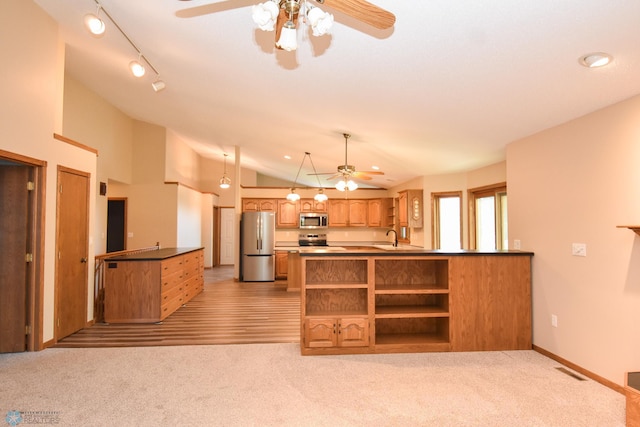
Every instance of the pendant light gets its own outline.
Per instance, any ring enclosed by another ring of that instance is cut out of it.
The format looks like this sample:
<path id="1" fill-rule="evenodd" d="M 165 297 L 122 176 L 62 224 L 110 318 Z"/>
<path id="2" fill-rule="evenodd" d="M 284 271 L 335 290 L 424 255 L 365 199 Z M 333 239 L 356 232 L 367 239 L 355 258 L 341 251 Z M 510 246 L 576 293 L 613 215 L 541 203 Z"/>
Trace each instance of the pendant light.
<path id="1" fill-rule="evenodd" d="M 315 175 L 318 181 L 319 187 L 318 193 L 314 196 L 314 200 L 318 202 L 322 202 L 327 201 L 328 197 L 324 192 L 317 173 L 315 166 L 309 153 L 306 154 L 309 154 L 309 158 Z"/>
<path id="2" fill-rule="evenodd" d="M 314 173 L 318 180 L 319 187 L 321 187 L 320 181 L 314 165 L 311 156 L 309 152 L 305 152 L 305 155 L 304 155 L 298 171 L 295 178 L 293 187 L 291 188 L 290 193 L 286 196 L 287 200 L 294 202 L 300 200 L 300 195 L 295 192 L 298 177 L 303 166 L 306 158 L 309 157 L 310 162 L 312 166 Z M 325 202 L 328 198 L 324 193 L 322 188 L 319 188 L 318 193 L 314 196 L 314 200 L 320 202 Z"/>
<path id="3" fill-rule="evenodd" d="M 226 159 L 228 155 L 225 152 L 224 157 L 224 172 L 222 177 L 219 181 L 219 184 L 220 188 L 224 189 L 228 189 L 229 188 L 231 183 L 231 179 L 227 176 L 226 165 Z"/>

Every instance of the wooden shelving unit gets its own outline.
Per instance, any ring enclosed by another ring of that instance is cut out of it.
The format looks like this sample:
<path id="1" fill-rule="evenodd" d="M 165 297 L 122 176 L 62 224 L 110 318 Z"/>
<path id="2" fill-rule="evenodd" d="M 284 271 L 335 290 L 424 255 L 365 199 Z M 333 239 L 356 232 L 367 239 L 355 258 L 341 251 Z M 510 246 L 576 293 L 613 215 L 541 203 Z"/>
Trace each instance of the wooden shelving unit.
<path id="1" fill-rule="evenodd" d="M 375 352 L 390 352 L 405 351 L 408 345 L 415 350 L 428 351 L 450 351 L 449 322 L 449 304 L 448 259 L 432 259 L 424 258 L 384 258 L 374 260 L 375 279 L 374 283 L 375 301 L 374 317 L 375 321 Z"/>

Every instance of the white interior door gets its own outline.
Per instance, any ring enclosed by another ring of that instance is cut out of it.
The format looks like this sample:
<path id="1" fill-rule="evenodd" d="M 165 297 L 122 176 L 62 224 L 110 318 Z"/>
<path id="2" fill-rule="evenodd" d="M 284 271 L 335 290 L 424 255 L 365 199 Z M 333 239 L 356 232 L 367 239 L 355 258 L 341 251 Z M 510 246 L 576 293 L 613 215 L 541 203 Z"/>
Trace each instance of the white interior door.
<path id="1" fill-rule="evenodd" d="M 236 247 L 234 235 L 234 231 L 235 209 L 231 208 L 221 208 L 220 211 L 220 265 L 234 265 L 234 260 Z"/>

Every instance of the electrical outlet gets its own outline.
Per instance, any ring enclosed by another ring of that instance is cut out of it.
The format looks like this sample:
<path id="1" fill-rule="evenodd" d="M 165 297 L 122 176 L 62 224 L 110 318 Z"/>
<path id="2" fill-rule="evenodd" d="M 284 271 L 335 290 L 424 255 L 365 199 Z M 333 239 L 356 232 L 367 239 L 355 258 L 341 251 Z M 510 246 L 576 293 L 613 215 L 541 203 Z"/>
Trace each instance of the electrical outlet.
<path id="1" fill-rule="evenodd" d="M 557 315 L 553 314 L 551 316 L 551 323 L 552 327 L 558 327 L 558 320 Z"/>
<path id="2" fill-rule="evenodd" d="M 582 243 L 573 243 L 572 246 L 572 255 L 575 256 L 579 256 L 586 257 L 587 253 L 587 251 L 586 244 Z"/>
<path id="3" fill-rule="evenodd" d="M 516 239 L 513 241 L 514 245 L 514 249 L 516 250 L 520 250 L 521 248 L 521 241 L 518 239 Z"/>

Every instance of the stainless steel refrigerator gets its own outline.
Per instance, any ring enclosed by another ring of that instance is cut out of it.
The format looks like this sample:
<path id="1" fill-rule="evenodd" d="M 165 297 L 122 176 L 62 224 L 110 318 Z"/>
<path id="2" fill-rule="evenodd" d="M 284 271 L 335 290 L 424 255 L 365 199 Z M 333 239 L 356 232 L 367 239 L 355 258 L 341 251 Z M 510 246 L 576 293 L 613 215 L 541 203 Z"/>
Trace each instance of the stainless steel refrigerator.
<path id="1" fill-rule="evenodd" d="M 271 212 L 246 212 L 242 214 L 241 227 L 241 246 L 242 254 L 241 261 L 243 281 L 275 281 L 275 213 Z"/>

